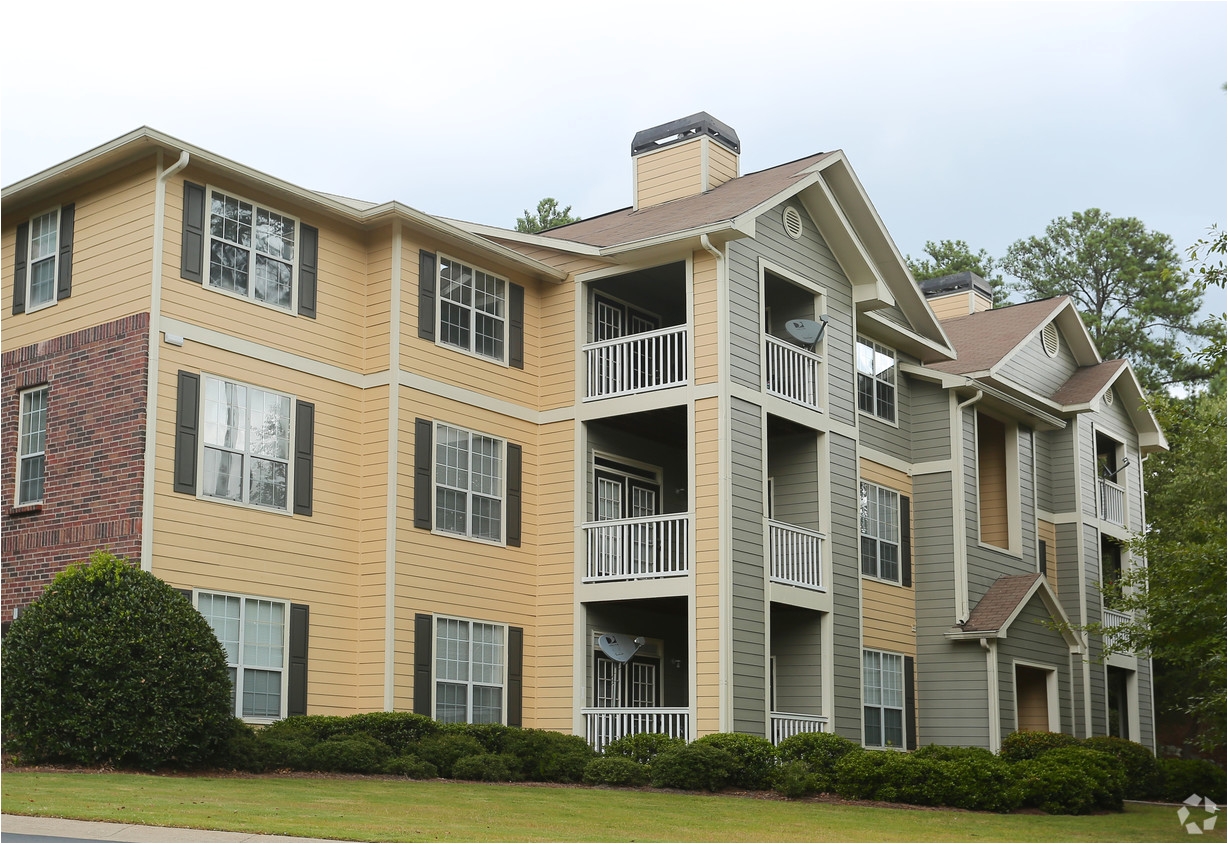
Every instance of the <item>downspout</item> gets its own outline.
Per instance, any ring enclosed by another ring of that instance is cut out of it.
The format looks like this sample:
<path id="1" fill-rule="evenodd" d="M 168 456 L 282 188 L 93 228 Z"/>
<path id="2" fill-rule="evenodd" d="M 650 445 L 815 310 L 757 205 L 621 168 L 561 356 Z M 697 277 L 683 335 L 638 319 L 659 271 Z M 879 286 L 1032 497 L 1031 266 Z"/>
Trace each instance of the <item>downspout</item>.
<path id="1" fill-rule="evenodd" d="M 727 449 L 731 436 L 728 401 L 724 391 L 719 397 L 718 426 L 718 443 L 724 444 L 718 455 L 719 467 L 718 522 L 719 526 L 718 577 L 718 618 L 719 642 L 718 649 L 719 677 L 718 732 L 733 732 L 732 686 L 732 580 L 731 531 L 732 513 L 730 487 L 731 481 L 730 457 Z M 718 383 L 724 384 L 729 375 L 728 311 L 725 256 L 710 240 L 707 234 L 700 234 L 700 245 L 716 260 L 717 292 Z M 697 643 L 692 618 L 692 666 L 696 661 Z M 693 676 L 693 705 L 697 707 L 698 677 Z M 694 337 L 690 345 L 693 360 Z"/>
<path id="2" fill-rule="evenodd" d="M 980 640 L 981 647 L 986 651 L 988 723 L 990 750 L 995 753 L 999 751 L 1001 744 L 1000 698 L 998 680 L 997 649 L 997 639 L 991 640 L 983 636 Z"/>
<path id="3" fill-rule="evenodd" d="M 162 270 L 165 223 L 166 182 L 188 165 L 190 157 L 186 150 L 182 150 L 176 163 L 159 174 L 156 181 L 154 206 L 150 311 L 148 341 L 144 457 L 142 495 L 141 568 L 145 571 L 152 571 L 153 520 L 157 437 L 156 432 L 158 413 L 158 380 L 160 367 Z M 159 167 L 163 155 L 159 152 Z"/>
<path id="4" fill-rule="evenodd" d="M 963 539 L 955 542 L 953 552 L 955 587 L 955 603 L 956 625 L 965 623 L 970 615 L 968 588 L 968 574 L 966 512 L 966 494 L 962 469 L 964 456 L 963 425 L 963 413 L 964 409 L 978 402 L 983 396 L 983 391 L 978 389 L 973 397 L 956 405 L 954 432 L 955 444 L 953 458 L 954 468 L 958 467 L 959 489 L 953 490 L 954 516 L 956 521 L 954 534 Z"/>

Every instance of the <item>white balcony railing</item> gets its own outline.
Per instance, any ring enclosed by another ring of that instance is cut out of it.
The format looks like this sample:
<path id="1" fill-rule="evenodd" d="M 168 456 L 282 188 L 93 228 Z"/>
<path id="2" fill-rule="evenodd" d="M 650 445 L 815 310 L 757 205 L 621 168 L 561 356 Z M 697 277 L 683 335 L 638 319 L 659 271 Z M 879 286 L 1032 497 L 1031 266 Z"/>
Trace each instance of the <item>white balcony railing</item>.
<path id="1" fill-rule="evenodd" d="M 625 736 L 643 733 L 660 733 L 690 741 L 688 708 L 588 708 L 581 711 L 585 719 L 587 741 L 597 752 L 601 752 L 608 743 Z"/>
<path id="2" fill-rule="evenodd" d="M 774 745 L 778 745 L 785 739 L 801 733 L 807 733 L 826 732 L 828 719 L 822 716 L 789 713 L 771 712 L 770 716 L 771 730 L 771 740 Z"/>
<path id="3" fill-rule="evenodd" d="M 1100 515 L 1104 520 L 1118 525 L 1125 526 L 1125 492 L 1124 488 L 1109 480 L 1102 478 L 1099 480 L 1100 496 Z"/>
<path id="4" fill-rule="evenodd" d="M 671 327 L 587 345 L 584 349 L 586 372 L 586 400 L 632 394 L 686 384 L 687 378 L 687 327 Z"/>
<path id="5" fill-rule="evenodd" d="M 680 576 L 689 573 L 689 537 L 690 516 L 686 514 L 671 514 L 659 516 L 599 521 L 583 524 L 586 546 L 586 569 L 584 578 L 585 582 Z"/>
<path id="6" fill-rule="evenodd" d="M 818 355 L 776 338 L 768 336 L 766 340 L 766 392 L 816 410 L 820 408 L 820 377 L 822 358 Z"/>
<path id="7" fill-rule="evenodd" d="M 824 535 L 815 531 L 776 521 L 768 520 L 768 527 L 771 581 L 816 590 L 824 590 L 822 574 L 822 551 Z"/>
<path id="8" fill-rule="evenodd" d="M 1102 614 L 1102 624 L 1105 629 L 1104 634 L 1106 640 L 1106 644 L 1110 647 L 1115 647 L 1117 643 L 1116 638 L 1112 631 L 1115 628 L 1131 622 L 1133 617 L 1130 614 L 1108 609 L 1103 609 Z"/>

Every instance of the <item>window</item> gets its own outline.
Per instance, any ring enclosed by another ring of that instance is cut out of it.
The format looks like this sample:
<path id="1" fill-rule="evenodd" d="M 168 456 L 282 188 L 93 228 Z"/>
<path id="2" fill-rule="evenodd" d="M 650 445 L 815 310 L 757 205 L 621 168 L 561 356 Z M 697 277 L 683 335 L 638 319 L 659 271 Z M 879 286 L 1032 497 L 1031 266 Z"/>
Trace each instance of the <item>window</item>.
<path id="1" fill-rule="evenodd" d="M 862 337 L 858 337 L 856 349 L 857 386 L 859 410 L 893 423 L 896 418 L 896 356 L 894 351 Z"/>
<path id="2" fill-rule="evenodd" d="M 866 747 L 890 747 L 903 748 L 905 744 L 904 719 L 904 659 L 901 655 L 869 650 L 864 650 L 863 655 L 864 743 Z"/>
<path id="3" fill-rule="evenodd" d="M 500 278 L 440 255 L 438 263 L 439 271 L 439 342 L 500 362 L 504 360 L 507 323 L 506 281 Z"/>
<path id="4" fill-rule="evenodd" d="M 39 503 L 43 500 L 44 490 L 46 437 L 49 389 L 45 386 L 23 392 L 20 398 L 17 504 L 22 505 Z"/>
<path id="5" fill-rule="evenodd" d="M 503 444 L 501 440 L 441 423 L 435 425 L 435 526 L 437 530 L 473 538 L 499 542 L 503 541 L 502 524 L 503 496 Z"/>
<path id="6" fill-rule="evenodd" d="M 71 295 L 72 252 L 75 205 L 69 204 L 46 211 L 18 225 L 15 235 L 15 243 L 12 314 L 17 314 L 39 310 Z"/>
<path id="7" fill-rule="evenodd" d="M 892 581 L 900 581 L 900 495 L 893 491 L 873 484 L 862 482 L 860 488 L 861 574 Z"/>
<path id="8" fill-rule="evenodd" d="M 292 218 L 213 189 L 210 196 L 209 231 L 209 261 L 208 284 L 212 287 L 287 310 L 291 309 L 295 260 L 296 221 Z"/>
<path id="9" fill-rule="evenodd" d="M 436 619 L 435 678 L 435 719 L 445 723 L 503 723 L 506 648 L 506 628 L 502 625 L 440 617 Z"/>
<path id="10" fill-rule="evenodd" d="M 236 595 L 200 592 L 197 596 L 197 608 L 209 623 L 225 651 L 234 693 L 234 712 L 237 717 L 260 720 L 276 720 L 286 716 L 286 665 L 289 646 L 287 615 L 288 607 L 284 602 Z"/>
<path id="11" fill-rule="evenodd" d="M 210 376 L 204 376 L 203 470 L 201 484 L 201 495 L 280 510 L 287 510 L 291 449 L 291 400 L 289 396 Z"/>

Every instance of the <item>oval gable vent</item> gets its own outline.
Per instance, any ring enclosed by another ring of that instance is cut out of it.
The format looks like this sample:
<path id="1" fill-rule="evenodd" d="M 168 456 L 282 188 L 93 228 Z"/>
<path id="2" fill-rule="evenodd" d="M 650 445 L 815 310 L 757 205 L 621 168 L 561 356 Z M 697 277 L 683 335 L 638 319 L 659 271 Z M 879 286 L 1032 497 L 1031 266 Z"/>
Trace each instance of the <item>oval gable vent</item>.
<path id="1" fill-rule="evenodd" d="M 1051 322 L 1042 329 L 1041 337 L 1043 346 L 1046 353 L 1049 357 L 1056 357 L 1059 351 L 1059 334 L 1055 324 Z"/>
<path id="2" fill-rule="evenodd" d="M 803 228 L 803 224 L 801 216 L 797 209 L 791 206 L 787 206 L 783 212 L 783 223 L 785 230 L 790 237 L 796 240 L 801 238 Z"/>

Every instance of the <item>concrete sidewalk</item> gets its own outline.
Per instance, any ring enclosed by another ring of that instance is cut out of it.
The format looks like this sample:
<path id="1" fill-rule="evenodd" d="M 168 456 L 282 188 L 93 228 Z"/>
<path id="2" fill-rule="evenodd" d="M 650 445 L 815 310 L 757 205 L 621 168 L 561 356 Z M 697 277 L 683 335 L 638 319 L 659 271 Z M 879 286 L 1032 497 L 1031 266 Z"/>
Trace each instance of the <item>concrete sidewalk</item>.
<path id="1" fill-rule="evenodd" d="M 22 836 L 20 840 L 48 840 L 126 842 L 322 842 L 330 839 L 320 839 L 194 829 L 161 827 L 128 824 L 32 817 L 5 814 L 0 816 L 0 839 L 7 839 L 10 834 Z"/>

